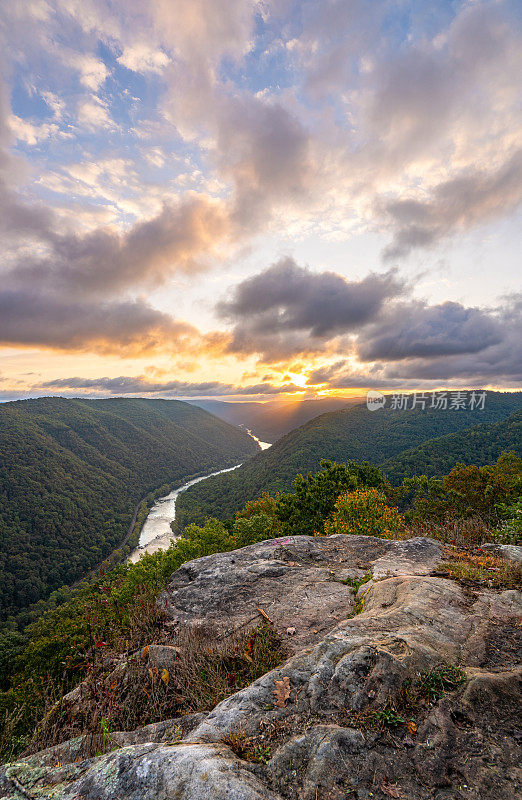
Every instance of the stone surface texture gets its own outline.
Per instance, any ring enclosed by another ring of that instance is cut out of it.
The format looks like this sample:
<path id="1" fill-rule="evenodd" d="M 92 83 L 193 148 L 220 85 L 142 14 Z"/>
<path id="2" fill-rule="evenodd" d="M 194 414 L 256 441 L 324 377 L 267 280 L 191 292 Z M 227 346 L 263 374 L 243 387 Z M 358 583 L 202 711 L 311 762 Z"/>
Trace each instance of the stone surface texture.
<path id="1" fill-rule="evenodd" d="M 522 786 L 520 695 L 522 672 L 519 665 L 522 601 L 520 592 L 475 589 L 432 574 L 443 557 L 438 543 L 424 538 L 396 541 L 360 536 L 327 537 L 287 537 L 188 562 L 176 572 L 160 599 L 174 647 L 177 627 L 214 623 L 226 631 L 261 620 L 260 607 L 285 637 L 290 657 L 279 667 L 223 701 L 207 714 L 193 715 L 181 739 L 170 738 L 175 720 L 117 735 L 119 748 L 103 756 L 75 763 L 75 742 L 32 756 L 4 767 L 0 774 L 0 798 L 62 798 L 69 800 L 221 800 L 369 800 L 396 797 L 411 800 L 514 800 Z M 447 664 L 462 666 L 466 681 L 431 704 L 420 699 L 414 707 L 404 707 L 405 682 Z M 239 733 L 267 752 L 262 764 L 241 759 L 231 750 L 229 735 Z M 279 706 L 274 703 L 275 680 L 290 683 L 290 697 Z M 381 722 L 394 711 L 405 720 L 397 725 Z M 369 579 L 354 592 L 351 582 L 364 576 Z M 289 627 L 297 630 L 291 637 L 284 634 Z M 368 722 L 380 714 L 380 725 Z"/>

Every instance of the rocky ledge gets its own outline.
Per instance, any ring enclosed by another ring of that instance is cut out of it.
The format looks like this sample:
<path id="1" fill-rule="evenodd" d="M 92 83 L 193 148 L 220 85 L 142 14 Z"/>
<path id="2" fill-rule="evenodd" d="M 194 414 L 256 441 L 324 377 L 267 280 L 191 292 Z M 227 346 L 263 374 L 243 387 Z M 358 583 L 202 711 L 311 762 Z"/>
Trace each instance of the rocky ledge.
<path id="1" fill-rule="evenodd" d="M 177 628 L 212 623 L 222 634 L 268 617 L 286 639 L 288 658 L 281 666 L 221 702 L 211 712 L 113 735 L 117 749 L 97 758 L 78 760 L 77 743 L 71 742 L 5 766 L 0 773 L 0 797 L 101 800 L 352 800 L 390 797 L 423 800 L 512 800 L 522 788 L 520 698 L 522 672 L 519 665 L 522 601 L 521 593 L 468 586 L 435 575 L 442 558 L 441 548 L 433 540 L 418 538 L 400 542 L 361 536 L 336 536 L 321 538 L 299 537 L 267 541 L 229 553 L 212 555 L 183 565 L 159 600 L 173 644 L 148 650 L 159 666 L 172 655 Z"/>

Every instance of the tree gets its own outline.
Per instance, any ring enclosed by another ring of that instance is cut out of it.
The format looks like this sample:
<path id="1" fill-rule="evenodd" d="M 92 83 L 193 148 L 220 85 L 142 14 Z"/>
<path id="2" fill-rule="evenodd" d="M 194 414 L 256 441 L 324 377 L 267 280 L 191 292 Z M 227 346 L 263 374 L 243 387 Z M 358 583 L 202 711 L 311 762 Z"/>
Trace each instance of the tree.
<path id="1" fill-rule="evenodd" d="M 332 516 L 325 524 L 325 531 L 326 535 L 341 534 L 357 534 L 379 536 L 391 538 L 404 526 L 404 519 L 400 514 L 397 508 L 387 505 L 385 493 L 373 488 L 359 489 L 341 494 L 335 504 L 335 509 Z"/>
<path id="2" fill-rule="evenodd" d="M 320 469 L 314 476 L 310 473 L 305 477 L 298 475 L 293 483 L 294 493 L 284 494 L 278 499 L 276 513 L 282 525 L 282 535 L 310 535 L 323 530 L 325 520 L 331 515 L 337 499 L 341 493 L 361 487 L 377 487 L 383 489 L 387 488 L 387 480 L 381 471 L 366 462 L 359 464 L 352 462 L 341 464 L 322 459 Z"/>

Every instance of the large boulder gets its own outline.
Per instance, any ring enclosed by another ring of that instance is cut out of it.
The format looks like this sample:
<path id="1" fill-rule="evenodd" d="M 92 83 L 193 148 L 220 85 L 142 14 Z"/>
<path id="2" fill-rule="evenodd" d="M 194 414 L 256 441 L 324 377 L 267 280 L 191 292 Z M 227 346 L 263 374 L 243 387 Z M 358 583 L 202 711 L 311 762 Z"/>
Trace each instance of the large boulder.
<path id="1" fill-rule="evenodd" d="M 423 538 L 397 541 L 365 536 L 336 535 L 327 537 L 296 536 L 269 540 L 234 551 L 216 554 L 188 562 L 175 572 L 166 590 L 158 599 L 158 604 L 172 628 L 189 625 L 208 625 L 225 630 L 242 627 L 260 619 L 260 608 L 283 633 L 288 629 L 293 631 L 288 646 L 293 652 L 320 641 L 324 635 L 353 612 L 355 598 L 352 585 L 365 577 L 404 574 L 428 574 L 441 559 L 442 550 L 436 541 Z"/>
<path id="2" fill-rule="evenodd" d="M 38 754 L 6 766 L 0 776 L 0 797 L 92 800 L 198 800 L 204 798 L 294 800 L 369 800 L 393 797 L 420 800 L 513 800 L 522 785 L 519 708 L 522 673 L 519 666 L 522 599 L 520 592 L 477 589 L 434 575 L 442 555 L 437 543 L 423 538 L 400 542 L 357 536 L 338 536 L 325 538 L 291 537 L 189 562 L 176 572 L 160 601 L 169 622 L 174 647 L 176 626 L 220 623 L 224 632 L 258 618 L 260 607 L 283 632 L 295 626 L 290 659 L 217 705 L 210 713 L 192 719 L 189 733 L 171 742 L 162 734 L 134 732 L 134 743 L 101 757 L 72 763 L 57 762 L 56 755 Z M 371 577 L 353 593 L 352 578 Z M 442 667 L 455 679 L 441 684 Z"/>

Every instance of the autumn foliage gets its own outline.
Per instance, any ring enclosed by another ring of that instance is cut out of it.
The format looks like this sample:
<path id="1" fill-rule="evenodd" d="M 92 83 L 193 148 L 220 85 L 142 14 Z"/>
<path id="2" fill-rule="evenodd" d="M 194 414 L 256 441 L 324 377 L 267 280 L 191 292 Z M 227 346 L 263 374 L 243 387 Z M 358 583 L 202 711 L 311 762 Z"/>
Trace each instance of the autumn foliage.
<path id="1" fill-rule="evenodd" d="M 325 522 L 325 531 L 326 535 L 339 534 L 357 534 L 390 537 L 400 531 L 404 526 L 404 520 L 397 508 L 387 505 L 385 493 L 373 488 L 345 492 L 341 494 L 335 504 L 335 509 L 330 519 Z"/>

